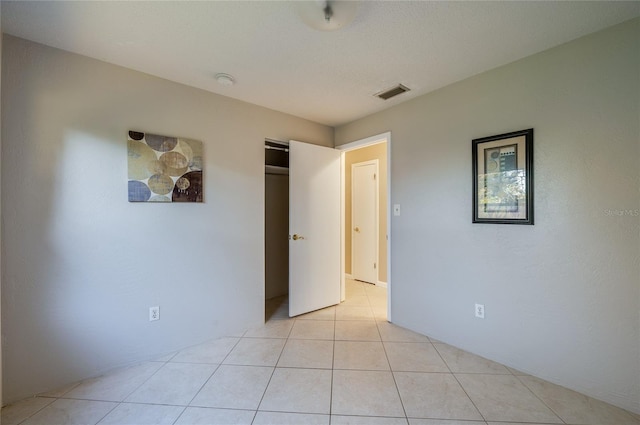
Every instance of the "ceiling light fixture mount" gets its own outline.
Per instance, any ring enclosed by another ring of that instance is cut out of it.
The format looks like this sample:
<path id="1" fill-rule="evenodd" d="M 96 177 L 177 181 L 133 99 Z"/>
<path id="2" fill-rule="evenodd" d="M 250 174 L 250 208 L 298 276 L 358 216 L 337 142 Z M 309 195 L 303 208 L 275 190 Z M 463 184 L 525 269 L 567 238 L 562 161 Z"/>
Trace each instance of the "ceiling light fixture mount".
<path id="1" fill-rule="evenodd" d="M 232 86 L 236 83 L 234 77 L 229 74 L 223 73 L 219 73 L 215 75 L 215 77 L 216 81 L 220 84 L 226 86 Z"/>
<path id="2" fill-rule="evenodd" d="M 358 1 L 341 0 L 325 1 L 316 1 L 300 1 L 292 2 L 300 19 L 311 28 L 322 31 L 334 31 L 342 29 L 351 23 L 355 18 L 358 7 Z"/>
<path id="3" fill-rule="evenodd" d="M 325 20 L 329 25 L 332 15 L 333 17 L 333 10 L 329 2 L 327 1 L 325 6 L 323 10 L 324 12 Z"/>

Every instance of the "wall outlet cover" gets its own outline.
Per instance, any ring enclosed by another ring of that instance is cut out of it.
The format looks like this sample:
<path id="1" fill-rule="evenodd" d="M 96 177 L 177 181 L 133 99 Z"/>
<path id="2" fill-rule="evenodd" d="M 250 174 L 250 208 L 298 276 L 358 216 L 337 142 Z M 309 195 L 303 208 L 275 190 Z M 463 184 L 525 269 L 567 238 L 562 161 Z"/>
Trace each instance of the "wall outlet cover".
<path id="1" fill-rule="evenodd" d="M 149 307 L 149 321 L 154 321 L 159 320 L 159 306 Z"/>

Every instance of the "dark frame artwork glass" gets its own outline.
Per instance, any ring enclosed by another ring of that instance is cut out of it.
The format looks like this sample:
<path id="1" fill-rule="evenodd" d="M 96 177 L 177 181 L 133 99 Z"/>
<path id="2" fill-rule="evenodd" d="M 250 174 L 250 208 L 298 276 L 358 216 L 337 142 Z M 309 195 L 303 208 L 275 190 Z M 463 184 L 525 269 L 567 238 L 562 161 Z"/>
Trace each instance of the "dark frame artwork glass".
<path id="1" fill-rule="evenodd" d="M 473 176 L 473 223 L 521 224 L 534 225 L 533 190 L 533 128 L 514 132 L 476 139 L 472 140 Z"/>

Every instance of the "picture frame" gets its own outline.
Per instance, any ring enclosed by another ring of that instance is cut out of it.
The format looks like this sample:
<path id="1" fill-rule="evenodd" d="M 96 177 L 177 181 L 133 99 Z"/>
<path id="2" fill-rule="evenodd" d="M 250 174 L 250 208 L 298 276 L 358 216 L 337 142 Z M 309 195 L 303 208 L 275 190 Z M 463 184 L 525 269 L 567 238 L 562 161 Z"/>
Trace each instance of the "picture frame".
<path id="1" fill-rule="evenodd" d="M 167 136 L 135 131 L 128 131 L 127 143 L 128 195 L 129 202 L 173 203 L 180 202 L 188 202 L 203 203 L 203 145 L 201 141 L 180 137 Z"/>
<path id="2" fill-rule="evenodd" d="M 533 128 L 476 139 L 472 139 L 473 199 L 473 223 L 517 224 L 534 225 L 533 166 Z"/>

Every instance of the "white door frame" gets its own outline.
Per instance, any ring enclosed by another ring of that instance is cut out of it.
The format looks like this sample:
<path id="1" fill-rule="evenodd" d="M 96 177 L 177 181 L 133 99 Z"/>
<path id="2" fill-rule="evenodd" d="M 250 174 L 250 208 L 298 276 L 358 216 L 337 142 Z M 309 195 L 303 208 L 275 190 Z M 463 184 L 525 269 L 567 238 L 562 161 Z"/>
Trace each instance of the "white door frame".
<path id="1" fill-rule="evenodd" d="M 354 227 L 354 191 L 355 193 L 354 177 L 355 169 L 359 166 L 364 166 L 373 165 L 375 168 L 375 177 L 379 176 L 379 159 L 375 159 L 351 164 L 351 222 Z M 375 253 L 376 263 L 379 263 L 379 202 L 379 182 L 377 177 L 374 182 L 375 184 L 375 205 L 374 216 L 375 220 L 374 227 Z M 351 255 L 351 272 L 354 276 L 355 250 L 354 236 L 352 232 Z M 379 285 L 379 264 L 375 268 L 375 278 L 373 284 Z M 348 229 L 348 231 L 353 232 L 353 229 Z"/>
<path id="2" fill-rule="evenodd" d="M 342 196 L 341 197 L 341 251 L 344 255 L 341 255 L 341 300 L 345 300 L 345 230 L 345 183 L 345 175 L 344 171 L 345 165 L 345 153 L 349 151 L 385 142 L 387 143 L 387 236 L 386 240 L 387 246 L 387 320 L 392 323 L 391 298 L 392 300 L 391 257 L 391 208 L 392 204 L 391 199 L 391 131 L 383 133 L 337 146 L 336 149 L 342 151 L 341 160 L 341 165 L 342 169 L 341 178 L 342 182 L 341 187 Z"/>

